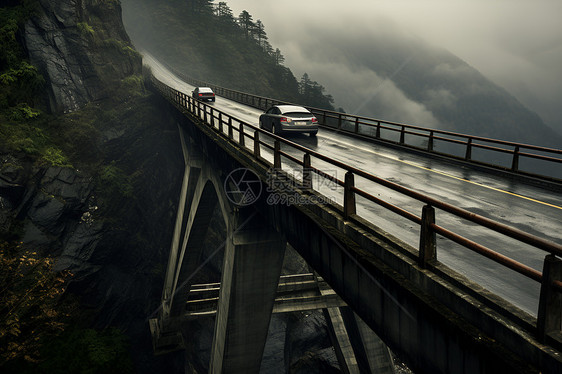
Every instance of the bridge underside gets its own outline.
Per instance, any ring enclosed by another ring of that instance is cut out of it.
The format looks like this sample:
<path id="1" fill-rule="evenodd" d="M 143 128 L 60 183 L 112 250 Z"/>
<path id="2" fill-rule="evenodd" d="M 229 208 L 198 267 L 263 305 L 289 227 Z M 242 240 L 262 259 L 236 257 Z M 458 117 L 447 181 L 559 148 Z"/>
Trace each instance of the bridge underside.
<path id="1" fill-rule="evenodd" d="M 270 228 L 265 231 L 274 236 L 283 233 L 282 238 L 291 244 L 307 262 L 376 334 L 417 373 L 441 373 L 558 372 L 561 366 L 561 358 L 556 350 L 538 343 L 530 332 L 532 323 L 511 306 L 438 263 L 430 264 L 426 270 L 417 265 L 417 250 L 356 217 L 346 220 L 341 215 L 341 208 L 328 205 L 309 205 L 305 206 L 268 204 L 264 195 L 248 208 L 260 215 Z M 269 166 L 243 153 L 223 136 L 217 134 L 204 125 L 195 126 L 182 116 L 178 116 L 179 122 L 186 122 L 183 127 L 217 170 L 231 171 L 241 167 L 249 167 L 265 184 Z M 266 291 L 271 301 L 265 309 L 273 310 L 275 289 L 273 278 L 261 273 L 268 285 Z M 225 299 L 223 308 L 232 308 L 231 301 L 238 298 L 223 286 L 220 293 Z M 217 314 L 218 334 L 229 329 L 229 320 L 220 319 L 221 309 L 219 304 Z M 222 284 L 230 283 L 234 287 L 246 279 L 239 279 L 235 272 L 223 278 Z M 233 257 L 230 264 L 234 270 L 239 261 Z M 279 258 L 274 255 L 269 261 L 277 266 Z M 261 256 L 258 250 L 250 250 L 251 256 Z M 272 275 L 279 276 L 278 270 L 274 270 Z M 279 241 L 261 238 L 272 243 Z M 301 191 L 306 195 L 315 192 Z M 234 333 L 233 339 L 240 338 Z"/>

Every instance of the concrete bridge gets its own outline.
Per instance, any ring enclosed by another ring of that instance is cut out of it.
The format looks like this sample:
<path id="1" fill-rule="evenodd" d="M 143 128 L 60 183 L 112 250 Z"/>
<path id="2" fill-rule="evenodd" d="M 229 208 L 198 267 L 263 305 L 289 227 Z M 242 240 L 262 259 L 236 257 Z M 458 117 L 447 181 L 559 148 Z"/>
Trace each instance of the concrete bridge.
<path id="1" fill-rule="evenodd" d="M 373 353 L 384 343 L 417 373 L 562 373 L 560 326 L 562 313 L 560 245 L 531 235 L 393 184 L 276 136 L 270 135 L 213 107 L 194 101 L 186 95 L 154 80 L 155 87 L 166 99 L 177 116 L 186 164 L 176 225 L 159 314 L 150 321 L 155 349 L 165 352 L 183 346 L 178 327 L 182 320 L 194 317 L 187 296 L 208 287 L 213 293 L 204 310 L 215 315 L 215 327 L 210 366 L 211 373 L 258 373 L 271 314 L 280 308 L 279 297 L 280 288 L 295 288 L 279 277 L 287 243 L 297 250 L 319 277 L 314 277 L 316 297 L 310 307 L 327 308 L 340 344 L 343 368 L 349 372 L 393 372 L 388 355 Z M 541 289 L 538 317 L 534 318 L 437 261 L 437 234 L 490 258 L 540 283 Z M 437 225 L 434 217 L 438 209 L 545 251 L 544 269 L 541 273 Z M 216 205 L 220 210 L 227 227 L 221 285 L 193 285 L 189 276 L 207 260 L 202 257 L 202 243 Z M 414 248 L 380 229 L 358 215 L 356 201 L 359 197 L 378 204 L 420 225 L 420 246 Z M 423 206 L 421 217 L 401 210 L 364 191 L 364 180 L 385 185 L 420 201 Z M 342 192 L 341 201 L 328 201 L 318 190 L 318 176 L 334 182 Z M 343 181 L 313 163 L 314 158 L 346 172 Z M 358 328 L 360 339 L 351 339 L 351 324 Z M 288 163 L 301 169 L 297 176 L 289 172 Z M 340 312 L 343 304 L 354 312 Z M 361 358 L 356 352 L 370 352 Z M 355 183 L 356 178 L 362 178 L 361 185 Z M 357 361 L 368 362 L 360 368 Z"/>

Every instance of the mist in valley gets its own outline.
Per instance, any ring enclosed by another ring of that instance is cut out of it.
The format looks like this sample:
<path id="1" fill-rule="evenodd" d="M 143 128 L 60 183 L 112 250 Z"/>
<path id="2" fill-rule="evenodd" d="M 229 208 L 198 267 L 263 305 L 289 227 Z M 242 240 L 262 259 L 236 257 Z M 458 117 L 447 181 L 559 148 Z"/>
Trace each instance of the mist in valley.
<path id="1" fill-rule="evenodd" d="M 562 3 L 550 0 L 528 1 L 434 0 L 421 2 L 412 0 L 388 1 L 353 0 L 345 2 L 305 1 L 286 0 L 282 5 L 275 1 L 228 0 L 235 16 L 245 9 L 264 23 L 270 42 L 283 53 L 286 65 L 298 76 L 305 72 L 325 87 L 334 98 L 336 107 L 342 107 L 348 112 L 394 121 L 497 137 L 508 131 L 502 138 L 530 143 L 540 143 L 559 148 L 562 131 L 562 84 L 562 25 L 559 21 Z M 486 111 L 497 110 L 497 117 L 471 118 L 480 104 L 476 102 L 465 105 L 466 100 L 473 100 L 479 95 L 486 106 L 492 97 L 503 96 L 501 100 L 487 107 Z M 463 115 L 467 119 L 463 125 L 453 124 Z M 455 77 L 444 84 L 439 82 L 448 75 Z M 536 132 L 544 133 L 545 137 L 533 136 Z M 487 130 L 498 126 L 498 131 Z"/>

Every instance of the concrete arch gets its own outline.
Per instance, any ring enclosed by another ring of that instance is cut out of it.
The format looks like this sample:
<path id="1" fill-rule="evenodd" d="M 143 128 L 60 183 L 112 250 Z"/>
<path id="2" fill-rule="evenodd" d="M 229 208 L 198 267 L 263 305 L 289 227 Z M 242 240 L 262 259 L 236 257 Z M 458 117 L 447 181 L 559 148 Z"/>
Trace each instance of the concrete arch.
<path id="1" fill-rule="evenodd" d="M 186 168 L 184 174 L 184 180 L 174 235 L 165 281 L 162 304 L 164 316 L 175 316 L 181 313 L 181 306 L 175 301 L 184 299 L 189 290 L 190 278 L 196 269 L 203 261 L 201 257 L 203 252 L 202 246 L 213 213 L 217 205 L 228 228 L 231 217 L 235 208 L 226 196 L 221 178 L 216 169 L 200 155 L 195 146 L 186 147 L 182 137 L 182 146 L 186 163 Z"/>
<path id="2" fill-rule="evenodd" d="M 197 145 L 189 138 L 191 144 L 187 148 L 180 128 L 182 144 L 186 166 L 183 178 L 182 189 L 162 299 L 162 313 L 157 322 L 152 322 L 151 329 L 160 351 L 177 349 L 183 346 L 183 338 L 178 328 L 193 281 L 191 276 L 208 260 L 203 258 L 205 237 L 215 210 L 219 208 L 226 227 L 225 246 L 218 248 L 225 251 L 215 321 L 215 325 L 209 373 L 258 373 L 260 366 L 276 295 L 287 241 L 273 218 L 264 216 L 255 206 L 243 207 L 234 204 L 227 195 L 223 177 L 231 171 L 214 165 L 214 160 L 199 153 Z M 349 339 L 344 339 L 347 343 L 340 354 L 342 366 L 350 373 L 358 372 L 357 362 Z M 331 310 L 329 317 L 339 340 L 346 336 L 345 322 L 336 308 Z"/>

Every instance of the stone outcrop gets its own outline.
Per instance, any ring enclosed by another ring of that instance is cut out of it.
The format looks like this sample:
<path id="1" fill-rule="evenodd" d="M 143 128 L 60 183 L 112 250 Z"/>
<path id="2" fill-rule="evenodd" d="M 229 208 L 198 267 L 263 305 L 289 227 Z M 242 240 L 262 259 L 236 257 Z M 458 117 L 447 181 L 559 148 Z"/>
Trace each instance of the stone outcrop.
<path id="1" fill-rule="evenodd" d="M 141 73 L 141 58 L 130 48 L 130 41 L 121 22 L 121 9 L 119 1 L 97 0 L 39 0 L 39 11 L 25 24 L 24 40 L 31 62 L 38 67 L 46 79 L 48 86 L 49 103 L 51 111 L 57 113 L 74 111 L 91 101 L 99 100 L 106 97 L 112 82 L 133 74 Z"/>

